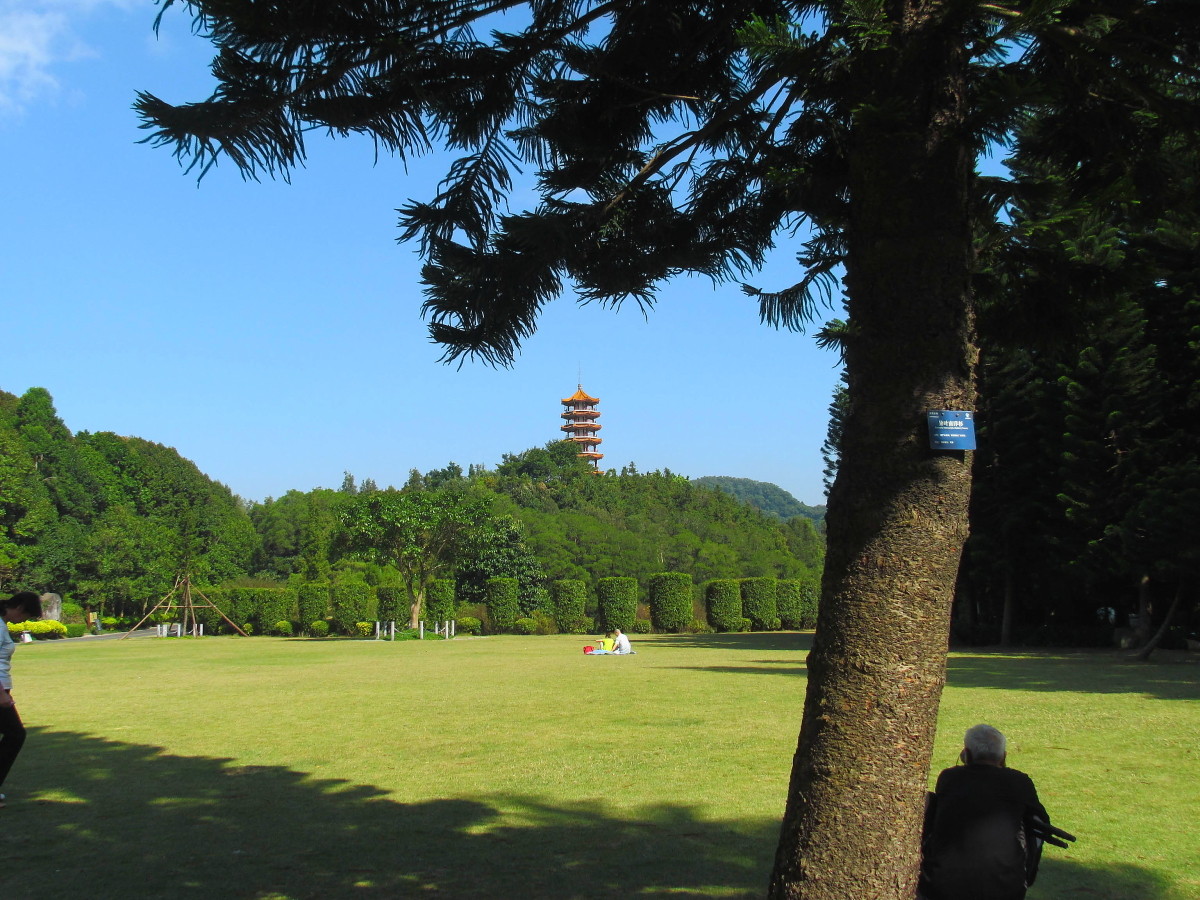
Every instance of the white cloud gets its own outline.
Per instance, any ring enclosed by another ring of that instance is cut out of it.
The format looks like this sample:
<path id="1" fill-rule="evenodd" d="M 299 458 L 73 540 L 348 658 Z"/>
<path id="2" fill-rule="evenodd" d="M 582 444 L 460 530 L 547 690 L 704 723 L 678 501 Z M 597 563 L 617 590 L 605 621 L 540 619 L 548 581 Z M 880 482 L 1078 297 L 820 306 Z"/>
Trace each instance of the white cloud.
<path id="1" fill-rule="evenodd" d="M 18 112 L 34 101 L 57 92 L 59 85 L 55 70 L 62 63 L 88 55 L 92 52 L 76 31 L 81 19 L 102 7 L 131 8 L 136 0 L 0 0 L 0 115 Z"/>

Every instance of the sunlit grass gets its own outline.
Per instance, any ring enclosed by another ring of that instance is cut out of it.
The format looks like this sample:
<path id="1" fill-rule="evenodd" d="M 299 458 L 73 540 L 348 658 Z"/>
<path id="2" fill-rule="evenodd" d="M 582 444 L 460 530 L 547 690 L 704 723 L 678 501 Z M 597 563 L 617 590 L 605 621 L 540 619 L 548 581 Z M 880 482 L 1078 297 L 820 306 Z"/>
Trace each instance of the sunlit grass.
<path id="1" fill-rule="evenodd" d="M 404 643 L 229 638 L 62 642 L 21 647 L 15 660 L 16 696 L 32 735 L 5 790 L 14 798 L 0 822 L 14 867 L 0 871 L 1 897 L 406 897 L 595 897 L 618 893 L 655 897 L 755 897 L 764 893 L 803 702 L 805 634 L 643 638 L 632 657 L 586 657 L 578 637 L 504 637 Z M 955 654 L 943 709 L 934 769 L 952 764 L 963 729 L 979 720 L 993 722 L 1011 735 L 1011 764 L 1032 774 L 1055 821 L 1081 837 L 1071 851 L 1050 850 L 1031 900 L 1059 897 L 1182 900 L 1200 895 L 1200 864 L 1190 822 L 1200 801 L 1193 736 L 1200 730 L 1200 671 L 1180 656 L 1146 666 L 1123 663 L 1111 654 Z"/>

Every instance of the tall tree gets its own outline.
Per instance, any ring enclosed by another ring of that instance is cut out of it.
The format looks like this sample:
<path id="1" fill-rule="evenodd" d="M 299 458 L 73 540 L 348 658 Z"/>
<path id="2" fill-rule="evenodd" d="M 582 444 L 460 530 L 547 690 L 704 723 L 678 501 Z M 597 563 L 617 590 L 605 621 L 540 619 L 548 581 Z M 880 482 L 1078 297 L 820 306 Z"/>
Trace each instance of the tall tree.
<path id="1" fill-rule="evenodd" d="M 402 491 L 389 490 L 357 495 L 341 514 L 350 547 L 359 554 L 381 564 L 393 565 L 399 572 L 410 602 L 410 627 L 418 626 L 427 591 L 432 581 L 453 569 L 462 558 L 476 531 L 487 519 L 486 503 L 461 490 L 443 489 L 435 491 Z"/>
<path id="2" fill-rule="evenodd" d="M 645 0 L 498 0 L 358 0 L 304 7 L 195 0 L 185 4 L 218 48 L 216 91 L 208 101 L 175 107 L 144 93 L 137 102 L 155 141 L 204 171 L 223 153 L 248 175 L 284 173 L 302 160 L 306 129 L 366 133 L 390 151 L 420 153 L 438 141 L 463 153 L 432 200 L 403 208 L 404 236 L 418 239 L 427 258 L 425 312 L 450 361 L 468 355 L 507 364 L 569 278 L 583 301 L 653 305 L 655 284 L 683 270 L 729 279 L 755 269 L 782 229 L 806 223 L 813 228 L 798 257 L 806 270 L 794 287 L 773 294 L 751 288 L 766 322 L 795 328 L 807 321 L 843 266 L 849 324 L 843 342 L 849 386 L 838 475 L 829 497 L 827 560 L 802 726 L 771 887 L 772 896 L 909 898 L 915 889 L 923 798 L 942 685 L 951 596 L 965 532 L 971 469 L 961 453 L 929 451 L 923 432 L 926 410 L 974 406 L 973 160 L 988 140 L 1006 137 L 1032 108 L 1053 109 L 1062 145 L 1043 148 L 1086 165 L 1096 154 L 1119 151 L 1125 125 L 1148 109 L 1165 112 L 1173 100 L 1125 73 L 1196 58 L 1197 27 L 1188 0 L 1013 0 L 690 0 L 665 6 Z M 532 211 L 502 215 L 515 164 L 537 165 L 541 203 Z"/>

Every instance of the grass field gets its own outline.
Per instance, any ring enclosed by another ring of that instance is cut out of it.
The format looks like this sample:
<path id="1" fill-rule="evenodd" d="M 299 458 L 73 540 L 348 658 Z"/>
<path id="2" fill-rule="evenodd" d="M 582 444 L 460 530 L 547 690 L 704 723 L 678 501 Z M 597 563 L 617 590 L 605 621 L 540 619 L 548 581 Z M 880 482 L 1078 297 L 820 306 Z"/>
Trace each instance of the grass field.
<path id="1" fill-rule="evenodd" d="M 580 637 L 499 637 L 401 643 L 222 638 L 59 641 L 20 646 L 13 664 L 17 699 L 31 737 L 6 786 L 11 802 L 0 814 L 5 860 L 0 872 L 0 898 L 444 898 L 757 897 L 764 895 L 803 701 L 805 634 L 642 637 L 632 657 L 585 657 Z M 1010 764 L 1031 774 L 1056 822 L 1080 837 L 1070 850 L 1049 849 L 1030 899 L 1189 900 L 1200 897 L 1200 758 L 1200 667 L 1194 657 L 1166 654 L 1143 666 L 1108 653 L 953 654 L 933 772 L 953 763 L 965 727 L 985 720 L 1010 733 Z"/>

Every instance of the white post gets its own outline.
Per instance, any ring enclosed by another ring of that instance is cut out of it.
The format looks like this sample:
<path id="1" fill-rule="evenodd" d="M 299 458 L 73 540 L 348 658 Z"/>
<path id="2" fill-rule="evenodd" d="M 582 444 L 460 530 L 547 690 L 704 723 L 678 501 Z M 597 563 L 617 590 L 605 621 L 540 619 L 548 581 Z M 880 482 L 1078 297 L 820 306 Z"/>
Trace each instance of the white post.
<path id="1" fill-rule="evenodd" d="M 390 638 L 394 643 L 396 629 L 394 620 L 390 620 L 389 625 Z"/>
<path id="2" fill-rule="evenodd" d="M 204 632 L 204 624 L 199 622 L 198 627 L 198 632 L 199 632 L 198 636 L 203 636 Z"/>
<path id="3" fill-rule="evenodd" d="M 424 620 L 419 620 L 419 639 L 423 640 L 424 636 L 424 627 L 425 625 Z"/>
<path id="4" fill-rule="evenodd" d="M 379 640 L 381 636 L 381 622 L 376 620 L 375 625 L 375 640 Z"/>
<path id="5" fill-rule="evenodd" d="M 451 637 L 456 636 L 456 620 L 451 620 Z"/>

